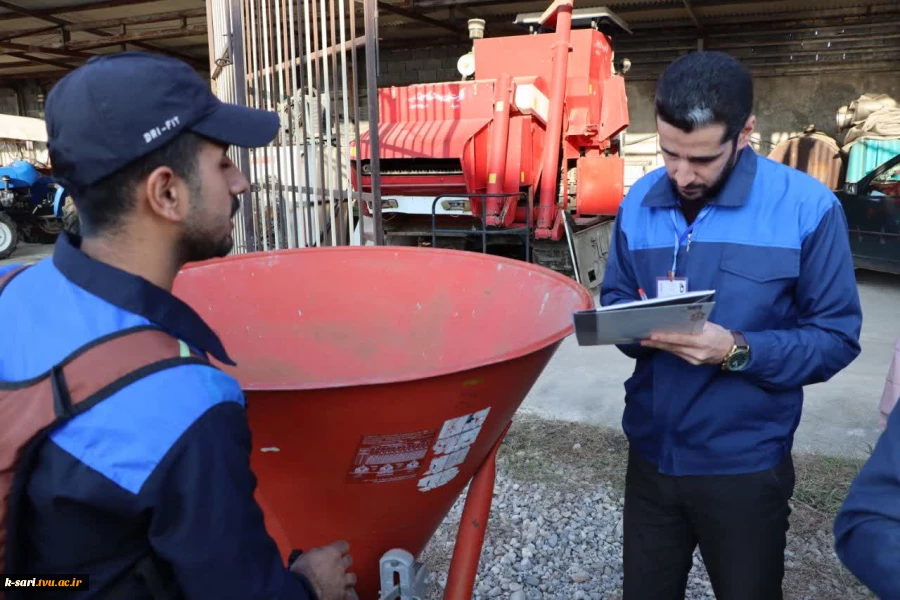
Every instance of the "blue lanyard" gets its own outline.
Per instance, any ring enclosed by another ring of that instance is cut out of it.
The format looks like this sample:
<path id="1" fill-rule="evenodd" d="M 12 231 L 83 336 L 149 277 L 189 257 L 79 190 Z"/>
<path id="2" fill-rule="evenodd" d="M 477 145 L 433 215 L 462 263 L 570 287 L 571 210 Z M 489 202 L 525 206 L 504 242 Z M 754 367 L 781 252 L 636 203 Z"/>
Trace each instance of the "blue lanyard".
<path id="1" fill-rule="evenodd" d="M 685 230 L 679 237 L 678 232 L 678 223 L 675 209 L 670 209 L 670 215 L 675 231 L 675 245 L 673 253 L 673 260 L 670 273 L 670 277 L 674 277 L 677 267 L 677 259 L 679 250 L 682 244 L 690 237 L 696 226 L 707 214 L 711 210 L 712 206 L 708 204 L 703 207 L 698 215 L 695 219 Z"/>

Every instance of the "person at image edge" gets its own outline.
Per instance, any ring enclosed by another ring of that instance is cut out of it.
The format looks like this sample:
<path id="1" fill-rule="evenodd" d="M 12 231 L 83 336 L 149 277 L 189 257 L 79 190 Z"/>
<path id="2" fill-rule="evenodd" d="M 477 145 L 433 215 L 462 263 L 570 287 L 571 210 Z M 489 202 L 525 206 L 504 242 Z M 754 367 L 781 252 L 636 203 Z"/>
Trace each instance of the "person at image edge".
<path id="1" fill-rule="evenodd" d="M 208 83 L 182 61 L 147 53 L 125 52 L 93 58 L 61 79 L 49 93 L 45 110 L 53 172 L 72 193 L 79 216 L 81 237 L 60 233 L 53 256 L 17 273 L 0 296 L 0 382 L 20 382 L 38 377 L 85 344 L 130 328 L 151 326 L 172 334 L 198 353 L 234 365 L 217 336 L 191 308 L 170 293 L 177 273 L 185 263 L 226 256 L 232 249 L 232 218 L 249 183 L 227 154 L 229 146 L 263 147 L 276 137 L 280 124 L 277 114 L 224 103 L 212 95 Z M 242 391 L 236 379 L 202 362 L 159 371 L 131 382 L 53 431 L 36 451 L 36 461 L 25 488 L 15 551 L 23 574 L 77 573 L 89 575 L 89 591 L 28 590 L 28 598 L 141 599 L 157 598 L 214 599 L 349 600 L 356 597 L 348 543 L 341 541 L 305 552 L 287 566 L 264 525 L 263 514 L 254 497 L 256 481 L 250 467 L 251 442 Z"/>

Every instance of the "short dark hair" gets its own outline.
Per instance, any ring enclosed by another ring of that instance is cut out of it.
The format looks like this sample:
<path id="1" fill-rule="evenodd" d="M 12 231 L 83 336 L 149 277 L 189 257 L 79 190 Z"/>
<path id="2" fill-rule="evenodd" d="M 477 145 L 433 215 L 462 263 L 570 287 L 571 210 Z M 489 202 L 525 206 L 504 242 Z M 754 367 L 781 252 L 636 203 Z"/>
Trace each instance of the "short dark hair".
<path id="1" fill-rule="evenodd" d="M 658 83 L 655 100 L 656 117 L 690 134 L 694 129 L 714 124 L 725 125 L 724 141 L 736 138 L 753 111 L 754 98 L 753 81 L 749 71 L 734 57 L 725 53 L 713 51 L 697 51 L 688 54 L 676 60 L 665 69 Z"/>
<path id="2" fill-rule="evenodd" d="M 164 166 L 171 168 L 178 176 L 184 178 L 195 191 L 199 187 L 198 170 L 198 159 L 202 138 L 188 130 L 166 144 L 85 189 L 69 188 L 78 214 L 81 235 L 94 236 L 110 231 L 121 224 L 122 217 L 134 206 L 134 187 L 157 168 Z M 78 165 L 67 165 L 58 169 L 51 146 L 49 153 L 51 162 L 54 166 L 54 176 L 66 183 L 69 169 L 75 169 Z"/>

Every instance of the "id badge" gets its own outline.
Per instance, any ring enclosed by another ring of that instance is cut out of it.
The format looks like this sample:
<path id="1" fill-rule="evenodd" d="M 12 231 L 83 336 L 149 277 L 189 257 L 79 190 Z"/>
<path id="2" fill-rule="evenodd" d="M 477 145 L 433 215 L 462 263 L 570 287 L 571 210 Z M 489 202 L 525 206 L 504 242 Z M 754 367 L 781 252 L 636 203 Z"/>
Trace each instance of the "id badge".
<path id="1" fill-rule="evenodd" d="M 657 298 L 663 298 L 675 296 L 687 293 L 688 291 L 688 282 L 687 278 L 681 277 L 676 277 L 671 279 L 667 277 L 659 277 L 657 280 Z"/>

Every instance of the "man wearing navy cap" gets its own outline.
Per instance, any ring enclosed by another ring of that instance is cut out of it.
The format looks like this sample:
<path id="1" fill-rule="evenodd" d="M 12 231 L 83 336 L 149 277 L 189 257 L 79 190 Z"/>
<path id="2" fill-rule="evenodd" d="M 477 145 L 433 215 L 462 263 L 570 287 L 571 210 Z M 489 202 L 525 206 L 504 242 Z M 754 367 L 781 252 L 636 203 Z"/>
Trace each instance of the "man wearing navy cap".
<path id="1" fill-rule="evenodd" d="M 184 63 L 152 54 L 129 52 L 93 59 L 61 80 L 47 98 L 48 146 L 55 176 L 66 182 L 78 209 L 82 238 L 61 233 L 52 257 L 18 273 L 0 293 L 0 382 L 23 382 L 43 375 L 84 345 L 129 328 L 156 327 L 183 341 L 195 353 L 234 365 L 216 335 L 194 311 L 171 294 L 174 278 L 183 264 L 227 255 L 232 247 L 232 218 L 249 183 L 225 153 L 229 146 L 261 147 L 272 141 L 280 125 L 276 114 L 219 102 L 206 82 Z M 90 591 L 73 593 L 79 598 L 258 598 L 339 600 L 354 597 L 355 576 L 347 571 L 351 561 L 345 541 L 305 552 L 287 568 L 265 528 L 262 513 L 254 498 L 255 480 L 249 465 L 250 439 L 241 388 L 232 377 L 203 363 L 156 371 L 121 388 L 54 431 L 38 449 L 16 524 L 18 544 L 6 544 L 21 574 L 89 574 Z M 64 590 L 53 589 L 53 598 L 70 597 Z"/>

